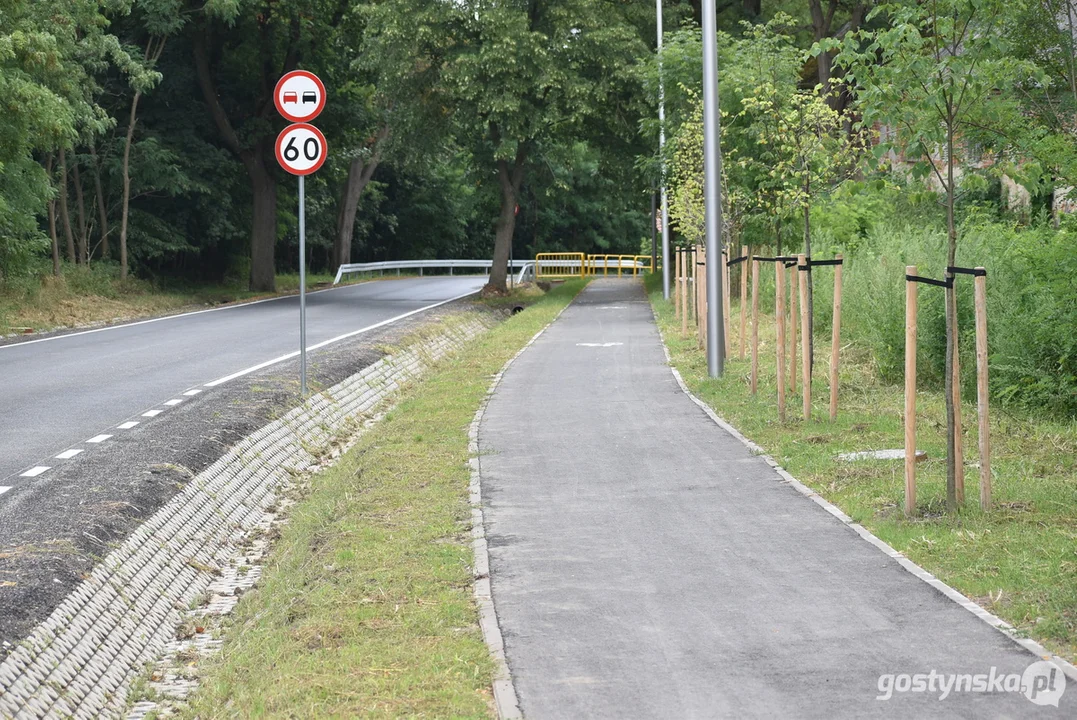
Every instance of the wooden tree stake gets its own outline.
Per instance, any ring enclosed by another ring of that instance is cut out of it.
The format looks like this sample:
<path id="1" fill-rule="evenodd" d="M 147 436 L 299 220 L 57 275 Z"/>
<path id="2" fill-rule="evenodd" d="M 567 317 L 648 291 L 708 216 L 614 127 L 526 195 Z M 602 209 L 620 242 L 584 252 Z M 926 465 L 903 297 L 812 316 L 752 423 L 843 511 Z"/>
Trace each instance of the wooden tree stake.
<path id="1" fill-rule="evenodd" d="M 789 351 L 788 380 L 789 392 L 795 394 L 797 386 L 797 354 L 798 332 L 797 311 L 798 303 L 797 280 L 797 269 L 793 266 L 789 278 Z"/>
<path id="2" fill-rule="evenodd" d="M 723 320 L 724 348 L 725 346 L 724 356 L 729 357 L 731 353 L 730 328 L 731 305 L 730 276 L 730 271 L 728 263 L 729 255 L 728 251 L 722 253 L 720 270 L 723 278 L 722 289 L 722 302 Z"/>
<path id="3" fill-rule="evenodd" d="M 775 262 L 776 282 L 775 294 L 776 300 L 777 339 L 776 345 L 777 381 L 779 420 L 784 423 L 786 419 L 785 398 L 785 360 L 786 356 L 785 335 L 785 290 L 784 286 L 785 270 L 783 264 L 780 260 Z"/>
<path id="4" fill-rule="evenodd" d="M 988 379 L 988 358 L 986 288 L 986 277 L 981 274 L 974 277 L 975 301 L 977 379 L 977 402 L 979 429 L 980 489 L 980 502 L 983 512 L 991 509 L 992 480 L 990 465 L 990 445 Z M 976 271 L 984 271 L 978 267 Z"/>
<path id="5" fill-rule="evenodd" d="M 680 254 L 682 271 L 680 281 L 680 287 L 678 288 L 680 295 L 681 317 L 681 335 L 682 339 L 687 338 L 688 332 L 688 312 L 689 314 L 687 289 L 688 287 L 688 272 L 687 266 L 690 256 L 688 248 L 684 248 Z"/>
<path id="6" fill-rule="evenodd" d="M 960 374 L 959 345 L 959 335 L 955 317 L 955 324 L 953 330 L 954 337 L 952 373 L 952 395 L 953 399 L 955 428 L 954 437 L 955 479 L 955 498 L 958 506 L 963 505 L 965 499 L 964 476 L 964 458 Z M 954 294 L 954 305 L 956 308 L 956 286 L 952 286 L 944 291 Z"/>
<path id="7" fill-rule="evenodd" d="M 810 343 L 810 320 L 808 310 L 808 273 L 799 269 L 807 266 L 807 257 L 801 253 L 798 257 L 797 273 L 800 301 L 801 343 L 801 375 L 803 418 L 807 422 L 811 417 L 811 359 L 809 347 Z"/>
<path id="8" fill-rule="evenodd" d="M 758 295 L 759 277 L 759 261 L 754 259 L 751 261 L 752 271 L 752 293 L 751 297 L 752 307 L 752 330 L 751 353 L 751 391 L 754 396 L 757 391 L 758 376 L 759 332 L 759 299 Z"/>
<path id="9" fill-rule="evenodd" d="M 832 422 L 836 420 L 838 403 L 839 364 L 840 342 L 840 324 L 842 300 L 842 264 L 835 265 L 834 284 L 833 319 L 832 326 L 832 343 L 830 365 L 830 418 Z M 843 255 L 837 254 L 836 259 L 841 260 Z"/>
<path id="10" fill-rule="evenodd" d="M 675 265 L 674 294 L 674 301 L 675 319 L 680 319 L 681 312 L 680 303 L 680 291 L 682 260 L 682 256 L 679 250 L 674 247 Z"/>
<path id="11" fill-rule="evenodd" d="M 905 515 L 910 516 L 914 513 L 916 501 L 916 355 L 917 335 L 917 282 L 906 281 L 906 327 L 905 352 Z M 906 266 L 906 276 L 915 276 L 917 271 L 916 266 Z"/>
<path id="12" fill-rule="evenodd" d="M 747 277 L 749 265 L 749 261 L 746 259 L 739 264 L 740 270 L 739 274 L 740 280 L 740 332 L 739 359 L 744 360 L 746 348 L 746 313 L 747 291 Z M 742 244 L 741 249 L 741 257 L 748 258 L 748 246 Z"/>

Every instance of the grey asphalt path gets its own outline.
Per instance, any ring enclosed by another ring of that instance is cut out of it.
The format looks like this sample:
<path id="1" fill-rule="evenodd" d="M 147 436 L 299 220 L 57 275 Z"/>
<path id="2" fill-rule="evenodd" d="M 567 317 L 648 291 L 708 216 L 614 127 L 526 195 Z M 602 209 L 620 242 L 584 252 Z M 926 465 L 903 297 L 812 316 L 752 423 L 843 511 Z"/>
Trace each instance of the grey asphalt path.
<path id="1" fill-rule="evenodd" d="M 523 715 L 528 718 L 660 718 L 1077 717 L 1077 689 L 1070 683 L 1059 708 L 1037 705 L 1015 692 L 905 693 L 880 701 L 879 676 L 889 673 L 1019 674 L 1038 659 L 910 573 L 780 478 L 767 464 L 721 428 L 680 390 L 667 365 L 651 311 L 638 282 L 594 281 L 567 310 L 509 369 L 487 407 L 480 429 L 482 487 L 494 601 Z"/>
<path id="2" fill-rule="evenodd" d="M 89 447 L 84 441 L 99 434 L 113 432 L 116 424 L 179 395 L 189 388 L 217 380 L 298 349 L 298 296 L 112 327 L 104 330 L 0 346 L 0 486 L 12 487 L 35 480 L 19 474 L 36 465 L 55 466 L 65 461 L 53 457 L 70 446 Z M 355 284 L 308 295 L 307 342 L 313 345 L 479 289 L 486 280 L 483 276 L 404 279 Z"/>

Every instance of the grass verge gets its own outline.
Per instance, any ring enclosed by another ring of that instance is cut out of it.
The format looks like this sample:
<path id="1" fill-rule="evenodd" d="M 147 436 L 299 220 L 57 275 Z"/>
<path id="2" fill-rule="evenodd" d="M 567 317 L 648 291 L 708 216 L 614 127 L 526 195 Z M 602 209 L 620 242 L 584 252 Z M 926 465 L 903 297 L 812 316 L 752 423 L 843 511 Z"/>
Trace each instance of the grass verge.
<path id="1" fill-rule="evenodd" d="M 478 626 L 472 592 L 468 452 L 468 428 L 494 374 L 582 288 L 582 281 L 566 283 L 473 342 L 467 349 L 442 363 L 418 385 L 404 390 L 399 403 L 333 467 L 314 477 L 306 497 L 293 507 L 267 562 L 260 585 L 238 604 L 220 652 L 200 673 L 202 685 L 188 707 L 188 717 L 491 717 L 492 664 Z"/>
<path id="2" fill-rule="evenodd" d="M 905 519 L 903 461 L 842 462 L 838 453 L 903 447 L 903 388 L 879 382 L 867 351 L 854 345 L 843 348 L 838 419 L 833 423 L 828 421 L 830 337 L 817 338 L 812 421 L 801 420 L 801 393 L 787 393 L 787 423 L 777 421 L 774 317 L 764 314 L 760 324 L 760 372 L 757 396 L 750 395 L 750 348 L 744 361 L 739 359 L 739 308 L 734 301 L 730 356 L 722 379 L 708 378 L 705 356 L 690 328 L 688 339 L 683 339 L 671 304 L 664 302 L 652 276 L 647 287 L 672 361 L 694 393 L 798 478 L 905 555 L 1063 658 L 1077 662 L 1077 424 L 992 409 L 991 425 L 994 508 L 985 514 L 979 507 L 975 406 L 963 406 L 967 504 L 954 514 L 945 513 L 945 410 L 942 392 L 918 392 L 917 446 L 928 452 L 928 460 L 918 464 L 917 514 Z"/>

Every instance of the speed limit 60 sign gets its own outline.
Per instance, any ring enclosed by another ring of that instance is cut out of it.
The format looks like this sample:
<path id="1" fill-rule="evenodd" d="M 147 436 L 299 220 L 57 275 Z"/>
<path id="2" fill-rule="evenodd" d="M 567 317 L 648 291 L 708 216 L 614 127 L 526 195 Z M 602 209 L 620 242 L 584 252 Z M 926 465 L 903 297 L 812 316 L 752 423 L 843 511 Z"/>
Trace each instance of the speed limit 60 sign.
<path id="1" fill-rule="evenodd" d="M 277 138 L 275 150 L 277 159 L 281 166 L 293 175 L 305 176 L 317 171 L 325 161 L 327 154 L 327 145 L 325 137 L 322 132 L 312 125 L 304 123 L 296 123 L 285 128 Z"/>

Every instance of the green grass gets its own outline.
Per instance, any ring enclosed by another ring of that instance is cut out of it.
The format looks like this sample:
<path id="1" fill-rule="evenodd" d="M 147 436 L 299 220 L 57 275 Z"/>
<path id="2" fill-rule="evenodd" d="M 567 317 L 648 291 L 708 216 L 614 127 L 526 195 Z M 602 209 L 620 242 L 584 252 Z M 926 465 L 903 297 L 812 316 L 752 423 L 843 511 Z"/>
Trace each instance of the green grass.
<path id="1" fill-rule="evenodd" d="M 405 390 L 401 402 L 332 468 L 314 477 L 307 496 L 293 507 L 267 562 L 258 588 L 242 599 L 226 632 L 222 652 L 207 664 L 200 689 L 189 706 L 188 717 L 438 717 L 491 717 L 492 665 L 479 629 L 472 593 L 468 452 L 468 428 L 495 372 L 582 289 L 578 280 L 555 289 L 524 312 L 510 318 L 443 363 L 418 385 Z"/>
<path id="2" fill-rule="evenodd" d="M 843 349 L 838 420 L 828 422 L 830 336 L 817 338 L 812 421 L 802 421 L 800 392 L 787 396 L 787 423 L 777 421 L 773 316 L 763 316 L 760 329 L 760 376 L 757 396 L 750 395 L 750 348 L 744 361 L 739 359 L 739 307 L 734 300 L 731 356 L 722 379 L 707 378 L 706 360 L 694 336 L 682 341 L 672 305 L 664 302 L 650 280 L 651 299 L 674 364 L 692 390 L 726 420 L 767 451 L 793 475 L 842 509 L 851 517 L 934 574 L 1071 662 L 1077 659 L 1077 423 L 1013 414 L 992 408 L 991 427 L 994 508 L 986 514 L 979 509 L 979 480 L 975 405 L 963 405 L 967 503 L 956 514 L 945 513 L 945 432 L 943 396 L 938 392 L 918 392 L 917 446 L 928 452 L 928 460 L 918 465 L 917 513 L 910 520 L 904 517 L 903 461 L 841 462 L 835 457 L 842 452 L 903 447 L 903 388 L 878 381 L 869 352 L 854 345 Z"/>

